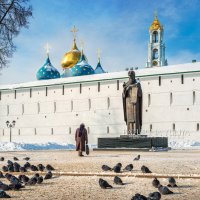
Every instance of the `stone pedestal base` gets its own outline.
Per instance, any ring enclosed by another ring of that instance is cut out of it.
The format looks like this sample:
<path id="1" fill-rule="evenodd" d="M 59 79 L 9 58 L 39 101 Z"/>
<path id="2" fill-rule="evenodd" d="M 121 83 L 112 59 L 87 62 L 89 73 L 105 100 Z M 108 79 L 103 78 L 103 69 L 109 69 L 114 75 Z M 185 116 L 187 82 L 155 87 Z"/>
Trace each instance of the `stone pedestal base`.
<path id="1" fill-rule="evenodd" d="M 149 149 L 153 147 L 158 147 L 167 148 L 168 146 L 168 138 L 166 137 L 149 137 L 141 135 L 122 135 L 124 136 L 109 138 L 98 138 L 98 148 L 102 149 L 109 148 L 137 148 L 135 149 L 142 148 L 147 148 Z"/>

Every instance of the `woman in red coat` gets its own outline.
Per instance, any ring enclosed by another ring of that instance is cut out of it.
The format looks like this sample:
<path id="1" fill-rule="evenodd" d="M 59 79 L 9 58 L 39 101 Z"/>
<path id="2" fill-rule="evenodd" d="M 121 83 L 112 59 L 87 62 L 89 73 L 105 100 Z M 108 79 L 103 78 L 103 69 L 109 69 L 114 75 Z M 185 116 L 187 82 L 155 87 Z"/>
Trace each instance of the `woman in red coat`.
<path id="1" fill-rule="evenodd" d="M 77 151 L 80 153 L 77 155 L 82 156 L 83 156 L 82 152 L 85 151 L 85 144 L 88 144 L 88 140 L 87 131 L 84 124 L 82 124 L 84 123 L 80 124 L 80 128 L 77 128 L 75 135 L 76 147 L 76 151 Z"/>

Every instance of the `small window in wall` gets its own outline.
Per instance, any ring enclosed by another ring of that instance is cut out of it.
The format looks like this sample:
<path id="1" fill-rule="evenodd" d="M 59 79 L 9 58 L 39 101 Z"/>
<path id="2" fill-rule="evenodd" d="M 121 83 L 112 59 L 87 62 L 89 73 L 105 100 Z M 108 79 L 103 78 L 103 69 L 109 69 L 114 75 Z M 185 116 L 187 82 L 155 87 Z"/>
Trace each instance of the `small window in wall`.
<path id="1" fill-rule="evenodd" d="M 0 93 L 0 101 L 1 99 L 1 91 Z"/>
<path id="2" fill-rule="evenodd" d="M 90 132 L 90 127 L 88 127 L 87 129 L 88 135 Z"/>
<path id="3" fill-rule="evenodd" d="M 107 133 L 111 132 L 110 131 L 109 126 L 107 126 Z"/>
<path id="4" fill-rule="evenodd" d="M 62 89 L 62 95 L 64 95 L 65 86 L 63 84 Z"/>
<path id="5" fill-rule="evenodd" d="M 193 105 L 195 104 L 196 98 L 196 94 L 194 90 L 193 92 Z"/>
<path id="6" fill-rule="evenodd" d="M 110 98 L 108 96 L 107 101 L 107 107 L 109 110 L 110 104 Z"/>
<path id="7" fill-rule="evenodd" d="M 117 90 L 119 90 L 119 80 L 117 80 Z"/>
<path id="8" fill-rule="evenodd" d="M 89 106 L 89 111 L 91 108 L 91 99 L 88 100 Z"/>
<path id="9" fill-rule="evenodd" d="M 148 108 L 150 106 L 151 102 L 151 97 L 149 93 L 148 95 Z"/>
<path id="10" fill-rule="evenodd" d="M 182 73 L 181 78 L 181 84 L 184 84 L 184 75 Z"/>
<path id="11" fill-rule="evenodd" d="M 161 76 L 159 76 L 159 86 L 161 86 Z"/>
<path id="12" fill-rule="evenodd" d="M 20 132 L 20 128 L 18 131 L 18 135 L 22 134 Z"/>
<path id="13" fill-rule="evenodd" d="M 98 92 L 100 92 L 100 82 L 98 82 Z"/>
<path id="14" fill-rule="evenodd" d="M 46 96 L 48 96 L 48 87 L 46 87 Z"/>
<path id="15" fill-rule="evenodd" d="M 150 132 L 152 132 L 152 124 L 150 124 Z"/>
<path id="16" fill-rule="evenodd" d="M 7 115 L 9 115 L 10 111 L 9 113 L 10 109 L 9 111 L 9 105 L 7 105 Z"/>
<path id="17" fill-rule="evenodd" d="M 173 128 L 172 126 L 173 130 L 174 132 L 176 128 L 174 122 L 173 124 Z"/>
<path id="18" fill-rule="evenodd" d="M 154 31 L 152 37 L 153 43 L 157 43 L 158 41 L 158 32 L 156 31 Z"/>
<path id="19" fill-rule="evenodd" d="M 56 111 L 56 102 L 54 102 L 54 114 Z"/>
<path id="20" fill-rule="evenodd" d="M 82 84 L 80 84 L 80 93 L 82 93 Z"/>
<path id="21" fill-rule="evenodd" d="M 22 116 L 24 113 L 24 104 L 22 104 Z"/>
<path id="22" fill-rule="evenodd" d="M 15 89 L 14 91 L 14 96 L 15 100 L 17 96 L 17 93 Z"/>
<path id="23" fill-rule="evenodd" d="M 38 102 L 37 106 L 38 104 L 38 113 L 40 113 L 40 103 Z"/>
<path id="24" fill-rule="evenodd" d="M 173 95 L 171 91 L 170 96 L 170 105 L 172 105 L 173 101 Z"/>
<path id="25" fill-rule="evenodd" d="M 37 135 L 37 131 L 35 127 L 34 132 L 34 134 Z"/>
<path id="26" fill-rule="evenodd" d="M 71 113 L 73 110 L 73 101 L 71 101 Z"/>
<path id="27" fill-rule="evenodd" d="M 197 123 L 197 129 L 195 130 L 199 131 L 199 127 L 200 129 L 199 124 L 200 123 Z"/>
<path id="28" fill-rule="evenodd" d="M 51 135 L 55 134 L 54 133 L 54 131 L 52 127 L 51 129 Z"/>
<path id="29" fill-rule="evenodd" d="M 69 127 L 69 134 L 71 134 L 71 127 Z"/>
<path id="30" fill-rule="evenodd" d="M 4 135 L 4 128 L 3 130 L 3 137 Z"/>
<path id="31" fill-rule="evenodd" d="M 32 88 L 30 88 L 30 98 L 32 98 Z"/>

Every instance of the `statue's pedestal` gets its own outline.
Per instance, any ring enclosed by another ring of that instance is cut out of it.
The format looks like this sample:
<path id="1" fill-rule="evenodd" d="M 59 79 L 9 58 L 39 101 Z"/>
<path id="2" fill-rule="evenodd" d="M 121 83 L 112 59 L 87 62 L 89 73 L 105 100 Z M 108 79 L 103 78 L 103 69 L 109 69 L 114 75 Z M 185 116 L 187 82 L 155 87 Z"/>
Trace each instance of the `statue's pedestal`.
<path id="1" fill-rule="evenodd" d="M 156 147 L 167 148 L 168 146 L 168 138 L 166 137 L 148 137 L 145 135 L 122 135 L 119 137 L 100 138 L 98 138 L 98 149 L 151 149 L 152 147 Z"/>

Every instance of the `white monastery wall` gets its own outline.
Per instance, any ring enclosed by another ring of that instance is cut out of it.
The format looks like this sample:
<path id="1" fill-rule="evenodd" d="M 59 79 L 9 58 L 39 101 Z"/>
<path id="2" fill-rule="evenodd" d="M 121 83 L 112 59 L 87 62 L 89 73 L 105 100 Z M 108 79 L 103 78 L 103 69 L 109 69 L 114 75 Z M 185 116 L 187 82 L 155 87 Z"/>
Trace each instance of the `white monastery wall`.
<path id="1" fill-rule="evenodd" d="M 74 134 L 77 127 L 84 122 L 88 131 L 89 139 L 90 144 L 97 144 L 97 137 L 115 137 L 126 133 L 126 127 L 123 116 L 122 93 L 123 87 L 123 83 L 128 80 L 127 71 L 123 72 L 119 72 L 96 75 L 58 79 L 54 80 L 40 81 L 18 84 L 0 86 L 0 141 L 9 141 L 9 130 L 6 126 L 6 121 L 16 120 L 16 126 L 12 130 L 12 142 L 40 143 L 43 142 L 67 142 L 70 144 L 74 143 Z M 141 84 L 143 93 L 143 129 L 142 134 L 146 134 L 156 136 L 163 136 L 174 137 L 175 135 L 182 136 L 189 136 L 193 135 L 198 139 L 200 128 L 200 63 L 182 64 L 181 65 L 156 68 L 136 70 L 136 75 Z"/>

